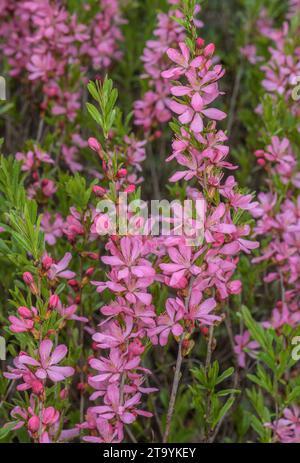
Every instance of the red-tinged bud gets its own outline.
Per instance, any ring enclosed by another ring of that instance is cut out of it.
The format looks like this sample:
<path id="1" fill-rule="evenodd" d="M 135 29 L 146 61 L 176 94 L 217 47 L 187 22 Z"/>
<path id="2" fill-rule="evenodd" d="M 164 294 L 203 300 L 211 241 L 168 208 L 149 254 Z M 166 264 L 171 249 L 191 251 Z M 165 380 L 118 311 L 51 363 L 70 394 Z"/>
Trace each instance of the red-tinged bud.
<path id="1" fill-rule="evenodd" d="M 132 184 L 128 186 L 124 191 L 124 192 L 129 193 L 133 193 L 136 189 L 135 185 Z"/>
<path id="2" fill-rule="evenodd" d="M 128 351 L 131 355 L 135 356 L 140 355 L 144 352 L 145 348 L 145 347 L 140 340 L 136 339 L 129 345 Z"/>
<path id="3" fill-rule="evenodd" d="M 154 138 L 157 139 L 161 138 L 162 134 L 162 131 L 158 130 L 157 129 L 154 133 Z"/>
<path id="4" fill-rule="evenodd" d="M 32 390 L 34 394 L 39 395 L 43 393 L 44 389 L 43 384 L 39 381 L 33 381 L 32 384 Z"/>
<path id="5" fill-rule="evenodd" d="M 257 164 L 263 167 L 266 165 L 266 161 L 264 159 L 260 158 L 257 160 Z"/>
<path id="6" fill-rule="evenodd" d="M 204 51 L 204 55 L 207 57 L 209 57 L 213 55 L 215 51 L 215 45 L 212 43 L 211 43 L 205 47 Z"/>
<path id="7" fill-rule="evenodd" d="M 56 294 L 52 294 L 49 299 L 49 308 L 52 309 L 56 309 L 58 307 L 60 300 L 58 295 Z"/>
<path id="8" fill-rule="evenodd" d="M 49 185 L 50 181 L 51 180 L 44 178 L 46 179 L 42 179 L 41 184 L 42 188 L 47 187 Z"/>
<path id="9" fill-rule="evenodd" d="M 111 240 L 114 242 L 118 242 L 119 240 L 119 236 L 117 235 L 111 235 Z"/>
<path id="10" fill-rule="evenodd" d="M 30 272 L 26 272 L 24 273 L 23 274 L 23 280 L 25 283 L 30 289 L 33 295 L 34 293 L 34 295 L 38 294 L 38 290 L 34 281 L 32 274 Z"/>
<path id="11" fill-rule="evenodd" d="M 264 151 L 262 150 L 256 150 L 254 153 L 255 156 L 258 157 L 263 157 L 264 155 Z"/>
<path id="12" fill-rule="evenodd" d="M 208 327 L 202 326 L 200 328 L 201 333 L 205 336 L 207 336 L 209 332 L 209 331 Z"/>
<path id="13" fill-rule="evenodd" d="M 98 261 L 96 260 L 99 260 L 99 254 L 95 253 L 88 253 L 87 255 L 90 259 Z"/>
<path id="14" fill-rule="evenodd" d="M 101 197 L 105 195 L 106 191 L 105 189 L 97 185 L 94 185 L 92 189 L 94 194 L 99 197 Z"/>
<path id="15" fill-rule="evenodd" d="M 74 300 L 75 304 L 80 304 L 81 300 L 81 299 L 80 295 L 77 295 Z"/>
<path id="16" fill-rule="evenodd" d="M 126 177 L 127 173 L 127 169 L 123 168 L 122 168 L 118 170 L 117 175 L 118 178 L 122 178 Z"/>
<path id="17" fill-rule="evenodd" d="M 68 279 L 68 285 L 73 288 L 76 287 L 80 286 L 79 285 L 78 281 L 74 279 L 70 279 L 69 281 Z"/>
<path id="18" fill-rule="evenodd" d="M 95 269 L 94 267 L 91 267 L 87 269 L 85 273 L 85 275 L 89 277 L 90 276 L 94 273 Z"/>
<path id="19" fill-rule="evenodd" d="M 44 88 L 45 93 L 50 97 L 52 98 L 58 95 L 58 89 L 55 87 L 48 87 Z"/>
<path id="20" fill-rule="evenodd" d="M 42 259 L 42 265 L 45 270 L 49 270 L 49 269 L 53 263 L 53 260 L 49 255 L 45 254 Z"/>
<path id="21" fill-rule="evenodd" d="M 33 316 L 33 315 L 32 311 L 28 308 L 24 306 L 22 306 L 18 308 L 18 313 L 21 317 L 26 318 L 32 318 Z"/>
<path id="22" fill-rule="evenodd" d="M 96 342 L 92 342 L 92 349 L 96 351 L 98 349 L 97 344 Z"/>
<path id="23" fill-rule="evenodd" d="M 30 432 L 35 433 L 39 430 L 40 425 L 40 421 L 38 416 L 35 415 L 31 417 L 28 422 L 28 428 Z"/>
<path id="24" fill-rule="evenodd" d="M 85 383 L 78 383 L 76 387 L 77 387 L 77 390 L 82 391 L 84 391 L 86 387 Z"/>
<path id="25" fill-rule="evenodd" d="M 67 398 L 68 398 L 69 394 L 68 390 L 65 388 L 61 390 L 60 394 L 60 398 L 63 400 Z"/>
<path id="26" fill-rule="evenodd" d="M 90 137 L 88 140 L 88 144 L 90 148 L 94 151 L 98 153 L 100 153 L 102 149 L 101 145 L 96 138 Z"/>
<path id="27" fill-rule="evenodd" d="M 33 172 L 32 175 L 34 181 L 38 181 L 39 177 L 38 172 Z"/>
<path id="28" fill-rule="evenodd" d="M 30 285 L 34 283 L 34 280 L 32 274 L 29 272 L 24 272 L 23 275 L 23 280 L 25 283 L 25 284 L 29 286 Z"/>
<path id="29" fill-rule="evenodd" d="M 182 355 L 185 357 L 189 355 L 193 348 L 195 344 L 193 340 L 187 339 L 186 338 L 183 342 L 182 349 Z"/>
<path id="30" fill-rule="evenodd" d="M 203 47 L 205 43 L 204 39 L 203 39 L 200 37 L 199 36 L 196 40 L 196 47 L 199 49 L 203 48 Z"/>

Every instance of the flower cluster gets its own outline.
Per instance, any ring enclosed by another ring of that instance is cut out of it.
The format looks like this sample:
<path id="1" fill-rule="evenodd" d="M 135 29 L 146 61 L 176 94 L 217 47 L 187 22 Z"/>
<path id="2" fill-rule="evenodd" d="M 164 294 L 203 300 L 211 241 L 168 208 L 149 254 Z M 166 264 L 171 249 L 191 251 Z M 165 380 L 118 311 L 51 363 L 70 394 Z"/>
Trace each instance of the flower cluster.
<path id="1" fill-rule="evenodd" d="M 73 127 L 80 114 L 82 91 L 82 84 L 87 82 L 89 72 L 92 76 L 101 69 L 101 77 L 114 61 L 120 59 L 119 42 L 122 38 L 121 28 L 122 20 L 118 0 L 99 0 L 95 13 L 89 4 L 85 5 L 83 13 L 84 21 L 80 22 L 77 14 L 71 12 L 60 2 L 52 2 L 48 0 L 35 0 L 23 2 L 6 0 L 1 3 L 0 24 L 0 32 L 3 40 L 0 45 L 1 55 L 7 59 L 11 77 L 19 82 L 26 82 L 25 93 L 31 96 L 32 101 L 38 100 L 42 121 L 52 121 L 49 125 L 55 125 L 62 134 L 61 138 L 63 142 L 59 148 L 65 163 L 72 172 L 80 171 L 83 167 L 76 159 L 79 150 L 85 143 L 80 137 L 78 124 Z M 27 165 L 31 163 L 32 156 L 26 153 Z M 43 135 L 43 125 L 40 125 L 38 139 Z M 33 194 L 42 186 L 36 183 Z M 66 120 L 72 131 L 66 130 Z M 40 159 L 43 163 L 49 161 Z"/>
<path id="2" fill-rule="evenodd" d="M 23 280 L 30 294 L 36 301 L 35 306 L 28 307 L 24 306 L 19 306 L 15 315 L 8 316 L 10 324 L 9 329 L 16 337 L 23 346 L 25 341 L 29 351 L 22 350 L 13 360 L 13 366 L 8 366 L 8 371 L 3 374 L 5 378 L 18 382 L 17 391 L 31 391 L 29 407 L 25 408 L 18 405 L 11 410 L 12 423 L 15 430 L 25 426 L 34 441 L 43 443 L 59 441 L 74 437 L 79 433 L 78 429 L 60 432 L 62 424 L 60 411 L 52 406 L 46 405 L 50 398 L 53 384 L 63 383 L 75 374 L 74 367 L 61 365 L 67 355 L 68 349 L 65 344 L 54 345 L 52 339 L 54 330 L 48 328 L 49 320 L 58 326 L 57 333 L 64 328 L 64 320 L 69 318 L 69 311 L 76 312 L 77 306 L 64 308 L 58 295 L 50 290 L 50 296 L 46 302 L 41 292 L 41 286 L 47 284 L 48 290 L 55 287 L 56 282 L 60 278 L 72 278 L 75 274 L 67 269 L 72 255 L 66 255 L 60 262 L 55 263 L 49 255 L 45 254 L 42 259 L 38 283 L 30 272 L 24 272 Z M 65 401 L 69 391 L 65 388 L 59 388 L 59 398 L 58 403 L 60 408 L 66 405 Z M 26 403 L 26 398 L 24 398 L 24 406 Z"/>
<path id="3" fill-rule="evenodd" d="M 162 71 L 166 69 L 168 65 L 168 61 L 166 53 L 169 47 L 177 45 L 179 41 L 184 40 L 185 35 L 184 28 L 173 20 L 173 16 L 182 18 L 182 14 L 179 9 L 171 10 L 167 13 L 158 13 L 158 24 L 153 33 L 155 38 L 147 41 L 143 55 L 141 58 L 144 63 L 144 73 L 142 77 L 148 80 L 148 84 L 149 88 L 141 100 L 137 100 L 134 106 L 135 124 L 143 127 L 144 131 L 148 132 L 162 123 L 168 122 L 171 118 L 171 112 L 169 108 L 170 98 L 170 86 L 169 81 L 162 76 Z"/>
<path id="4" fill-rule="evenodd" d="M 88 429 L 91 434 L 83 439 L 90 442 L 120 442 L 124 436 L 124 425 L 134 422 L 139 415 L 152 416 L 149 412 L 143 411 L 140 407 L 143 394 L 147 394 L 156 390 L 144 385 L 146 375 L 151 372 L 141 366 L 141 358 L 146 346 L 145 341 L 149 335 L 149 330 L 155 326 L 155 312 L 151 295 L 147 290 L 154 280 L 155 270 L 147 258 L 149 250 L 140 237 L 124 237 L 116 241 L 110 239 L 106 246 L 111 255 L 102 257 L 103 264 L 111 266 L 108 282 L 92 282 L 97 288 L 97 292 L 102 293 L 107 287 L 117 298 L 109 304 L 101 307 L 101 313 L 106 318 L 99 325 L 99 329 L 92 335 L 95 351 L 104 350 L 108 354 L 90 358 L 89 363 L 96 374 L 89 376 L 89 384 L 96 390 L 91 397 L 93 401 L 101 397 L 104 404 L 90 407 L 87 412 L 87 421 L 82 425 L 82 429 Z"/>

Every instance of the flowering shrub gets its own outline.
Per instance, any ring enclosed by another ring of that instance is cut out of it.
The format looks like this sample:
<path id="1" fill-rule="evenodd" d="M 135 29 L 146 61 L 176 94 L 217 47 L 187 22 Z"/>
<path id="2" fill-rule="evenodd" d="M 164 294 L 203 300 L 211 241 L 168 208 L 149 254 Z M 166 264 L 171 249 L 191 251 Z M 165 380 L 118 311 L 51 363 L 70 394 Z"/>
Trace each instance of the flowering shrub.
<path id="1" fill-rule="evenodd" d="M 195 0 L 120 1 L 92 0 L 87 2 L 3 1 L 0 16 L 2 72 L 6 79 L 7 101 L 1 104 L 0 217 L 1 333 L 7 348 L 1 366 L 0 393 L 0 439 L 5 442 L 57 443 L 62 442 L 118 443 L 125 442 L 300 442 L 300 381 L 299 377 L 300 269 L 300 114 L 297 87 L 300 81 L 300 3 L 295 1 L 216 2 L 207 5 Z M 230 29 L 210 20 L 221 7 L 224 14 L 237 7 Z"/>

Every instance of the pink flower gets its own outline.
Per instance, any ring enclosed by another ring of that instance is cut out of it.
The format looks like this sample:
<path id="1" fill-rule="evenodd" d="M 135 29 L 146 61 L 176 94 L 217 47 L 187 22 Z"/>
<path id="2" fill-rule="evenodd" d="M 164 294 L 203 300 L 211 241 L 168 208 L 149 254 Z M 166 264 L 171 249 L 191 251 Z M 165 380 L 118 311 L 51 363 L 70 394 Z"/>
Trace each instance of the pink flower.
<path id="1" fill-rule="evenodd" d="M 291 409 L 286 407 L 283 411 L 283 417 L 278 420 L 276 420 L 272 423 L 265 423 L 265 426 L 272 429 L 276 438 L 276 441 L 283 443 L 299 443 L 300 437 L 300 418 L 299 409 L 297 405 L 293 404 Z"/>
<path id="2" fill-rule="evenodd" d="M 193 256 L 192 253 L 192 247 L 184 245 L 179 245 L 178 248 L 172 247 L 168 248 L 168 253 L 169 257 L 173 263 L 160 264 L 160 267 L 166 275 L 170 275 L 169 285 L 175 287 L 182 281 L 186 281 L 186 277 L 190 275 L 198 275 L 201 270 L 198 266 L 194 264 L 198 256 L 201 251 Z"/>
<path id="3" fill-rule="evenodd" d="M 67 218 L 64 225 L 63 231 L 66 236 L 67 236 L 69 241 L 73 242 L 79 234 L 79 236 L 85 235 L 84 234 L 84 227 L 82 223 L 82 219 L 80 214 L 76 209 L 72 207 L 70 210 L 71 214 L 67 216 Z"/>
<path id="4" fill-rule="evenodd" d="M 42 219 L 41 224 L 41 228 L 42 230 L 45 234 L 45 239 L 48 244 L 52 246 L 56 244 L 57 238 L 60 238 L 63 234 L 62 230 L 64 225 L 63 220 L 60 214 L 56 214 L 53 219 L 50 214 L 49 212 L 45 212 Z"/>
<path id="5" fill-rule="evenodd" d="M 70 253 L 66 253 L 64 257 L 56 264 L 52 264 L 49 269 L 47 275 L 50 280 L 53 280 L 57 278 L 62 278 L 71 279 L 75 277 L 76 275 L 75 273 L 69 270 L 66 270 L 72 258 L 72 254 Z"/>
<path id="6" fill-rule="evenodd" d="M 177 66 L 166 71 L 162 72 L 162 77 L 168 79 L 172 79 L 177 78 L 181 75 L 185 73 L 190 67 L 195 68 L 199 67 L 203 63 L 203 58 L 200 56 L 194 59 L 190 63 L 190 52 L 187 46 L 183 41 L 179 43 L 180 52 L 174 48 L 170 48 L 167 50 L 167 54 L 171 61 L 173 61 Z"/>
<path id="7" fill-rule="evenodd" d="M 11 324 L 9 328 L 12 332 L 16 333 L 20 333 L 30 331 L 32 330 L 34 326 L 34 322 L 33 318 L 37 315 L 37 310 L 33 307 L 32 306 L 31 310 L 26 307 L 19 307 L 18 309 L 18 313 L 20 317 L 20 318 L 13 316 L 9 316 L 8 318 Z"/>
<path id="8" fill-rule="evenodd" d="M 32 80 L 43 79 L 41 80 L 47 81 L 49 77 L 50 72 L 52 71 L 56 64 L 54 59 L 50 52 L 45 55 L 33 55 L 30 62 L 28 63 L 27 68 L 29 72 L 29 79 Z"/>
<path id="9" fill-rule="evenodd" d="M 132 360 L 128 360 L 116 349 L 112 349 L 109 354 L 109 358 L 101 357 L 100 359 L 92 358 L 89 362 L 90 366 L 100 372 L 98 375 L 92 377 L 93 381 L 97 382 L 108 381 L 111 383 L 119 381 L 122 372 L 126 372 L 130 370 L 141 369 L 139 366 L 141 359 L 137 356 L 131 359 Z"/>
<path id="10" fill-rule="evenodd" d="M 61 344 L 54 349 L 52 355 L 51 353 L 53 346 L 52 340 L 45 340 L 40 343 L 39 349 L 39 360 L 34 359 L 26 354 L 19 354 L 19 362 L 23 365 L 29 365 L 35 368 L 35 374 L 39 379 L 44 380 L 48 377 L 54 382 L 58 382 L 66 379 L 74 374 L 74 369 L 71 367 L 67 367 L 57 366 L 58 363 L 66 356 L 67 352 L 67 347 Z"/>
<path id="11" fill-rule="evenodd" d="M 217 304 L 214 298 L 210 298 L 202 301 L 203 296 L 202 293 L 195 288 L 193 288 L 190 299 L 189 303 L 188 312 L 185 318 L 197 321 L 202 325 L 208 326 L 212 325 L 216 322 L 220 322 L 222 319 L 222 317 L 210 313 L 216 308 Z"/>
<path id="12" fill-rule="evenodd" d="M 86 323 L 89 321 L 87 317 L 79 316 L 76 313 L 78 309 L 78 307 L 75 303 L 67 307 L 64 307 L 60 301 L 56 309 L 57 311 L 61 316 L 62 317 L 67 320 L 74 320 L 79 322 Z"/>
<path id="13" fill-rule="evenodd" d="M 120 250 L 113 244 L 111 244 L 110 249 L 112 256 L 103 256 L 102 261 L 106 264 L 117 268 L 117 273 L 118 279 L 123 279 L 131 276 L 139 278 L 145 278 L 154 277 L 155 273 L 150 262 L 142 257 L 143 246 L 138 237 L 123 237 L 120 241 Z"/>
<path id="14" fill-rule="evenodd" d="M 159 342 L 161 346 L 165 346 L 167 344 L 169 335 L 172 331 L 173 336 L 180 336 L 183 332 L 183 328 L 179 321 L 183 320 L 184 314 L 184 308 L 183 304 L 176 299 L 176 300 L 169 298 L 166 302 L 166 313 L 159 316 L 157 322 L 157 327 L 148 330 L 148 335 L 153 338 L 159 335 Z"/>
<path id="15" fill-rule="evenodd" d="M 170 109 L 176 113 L 180 115 L 179 119 L 182 124 L 186 124 L 190 125 L 190 129 L 195 133 L 199 133 L 203 131 L 203 115 L 210 119 L 217 120 L 222 120 L 226 117 L 225 113 L 219 110 L 214 108 L 210 108 L 206 109 L 205 104 L 202 97 L 197 93 L 193 95 L 191 101 L 191 105 L 180 103 L 175 102 L 177 101 L 172 101 L 170 105 Z"/>
<path id="16" fill-rule="evenodd" d="M 251 341 L 250 338 L 250 333 L 247 331 L 243 331 L 245 332 L 241 335 L 236 335 L 235 338 L 236 345 L 234 349 L 235 352 L 237 356 L 239 366 L 244 369 L 246 365 L 246 353 L 250 356 L 254 358 L 256 356 L 259 345 L 256 341 Z"/>
<path id="17" fill-rule="evenodd" d="M 8 366 L 8 372 L 4 372 L 3 375 L 6 378 L 12 380 L 22 379 L 23 383 L 18 385 L 17 388 L 18 391 L 24 391 L 29 389 L 33 389 L 32 390 L 34 394 L 41 394 L 44 390 L 44 386 L 42 381 L 25 365 L 20 362 L 19 357 L 16 357 L 13 362 L 15 367 Z"/>
<path id="18" fill-rule="evenodd" d="M 110 349 L 119 347 L 126 346 L 127 341 L 134 337 L 139 336 L 139 332 L 132 333 L 133 327 L 133 320 L 130 316 L 125 316 L 124 321 L 125 325 L 123 329 L 118 322 L 113 321 L 108 323 L 106 327 L 100 332 L 93 335 L 93 340 L 97 343 L 97 347 L 103 349 Z"/>
<path id="19" fill-rule="evenodd" d="M 88 412 L 88 421 L 83 424 L 82 429 L 89 429 L 96 430 L 99 436 L 90 435 L 92 436 L 84 436 L 83 439 L 85 442 L 94 443 L 118 443 L 123 440 L 123 425 L 117 422 L 115 428 L 109 421 L 99 417 L 89 409 Z M 93 416 L 93 420 L 94 421 L 89 417 Z"/>
<path id="20" fill-rule="evenodd" d="M 141 395 L 140 393 L 137 393 L 133 396 L 122 403 L 120 397 L 120 390 L 118 386 L 114 384 L 108 386 L 107 393 L 107 405 L 92 407 L 91 410 L 94 414 L 95 413 L 104 419 L 112 419 L 115 417 L 123 423 L 128 424 L 133 423 L 136 419 L 138 415 L 148 416 L 152 416 L 152 414 L 143 411 L 136 408 L 136 406 L 140 403 Z"/>

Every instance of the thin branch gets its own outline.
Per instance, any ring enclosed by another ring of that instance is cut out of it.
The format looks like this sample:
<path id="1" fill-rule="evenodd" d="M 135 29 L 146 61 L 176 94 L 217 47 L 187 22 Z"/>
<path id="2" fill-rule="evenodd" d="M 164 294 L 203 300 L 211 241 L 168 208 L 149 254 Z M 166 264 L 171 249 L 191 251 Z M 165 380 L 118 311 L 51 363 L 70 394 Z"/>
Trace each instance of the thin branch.
<path id="1" fill-rule="evenodd" d="M 184 332 L 181 336 L 179 344 L 175 370 L 171 394 L 167 415 L 165 432 L 164 434 L 163 443 L 167 443 L 170 431 L 172 418 L 173 416 L 175 403 L 179 384 L 181 376 L 181 370 L 183 358 L 182 353 L 182 348 L 184 337 Z M 192 290 L 192 288 L 195 277 L 192 277 L 190 280 L 188 295 L 187 295 L 185 303 L 186 309 L 188 309 L 190 299 Z"/>
<path id="2" fill-rule="evenodd" d="M 208 343 L 206 361 L 205 366 L 205 370 L 207 373 L 210 363 L 211 363 L 212 353 L 212 347 L 213 339 L 214 327 L 212 324 L 209 329 L 209 339 Z"/>
<path id="3" fill-rule="evenodd" d="M 182 347 L 184 336 L 185 335 L 182 335 L 179 343 L 178 352 L 175 371 L 173 382 L 172 389 L 169 406 L 167 416 L 165 433 L 164 434 L 163 443 L 167 443 L 170 431 L 171 423 L 173 415 L 176 398 L 180 379 L 181 375 L 182 357 Z"/>

